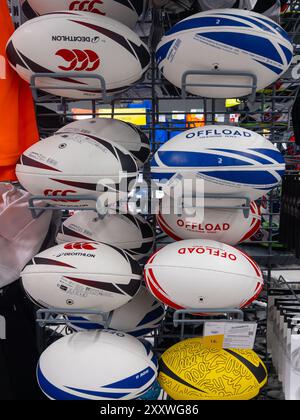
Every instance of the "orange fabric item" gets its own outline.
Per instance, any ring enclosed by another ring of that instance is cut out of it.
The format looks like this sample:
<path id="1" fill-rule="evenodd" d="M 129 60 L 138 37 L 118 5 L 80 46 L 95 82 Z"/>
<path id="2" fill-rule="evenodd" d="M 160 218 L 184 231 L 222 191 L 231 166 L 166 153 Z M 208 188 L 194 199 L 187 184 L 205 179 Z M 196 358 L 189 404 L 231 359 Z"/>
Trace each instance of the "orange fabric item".
<path id="1" fill-rule="evenodd" d="M 27 83 L 23 81 L 9 65 L 5 57 L 5 47 L 8 40 L 14 31 L 14 27 L 9 12 L 6 0 L 0 0 L 0 100 L 0 124 L 1 128 L 0 135 L 0 181 L 12 181 L 16 180 L 15 171 L 15 166 L 19 157 L 26 149 L 39 140 L 39 135 L 37 127 L 34 105 L 31 92 Z"/>

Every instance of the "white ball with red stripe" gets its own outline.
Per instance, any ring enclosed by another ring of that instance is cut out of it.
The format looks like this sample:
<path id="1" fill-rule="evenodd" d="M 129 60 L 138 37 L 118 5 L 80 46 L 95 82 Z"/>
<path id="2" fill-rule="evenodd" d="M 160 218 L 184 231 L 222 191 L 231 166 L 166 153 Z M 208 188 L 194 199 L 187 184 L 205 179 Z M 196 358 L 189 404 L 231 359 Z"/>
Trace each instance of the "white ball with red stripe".
<path id="1" fill-rule="evenodd" d="M 94 13 L 99 16 L 106 16 L 116 20 L 132 28 L 134 27 L 139 17 L 143 13 L 144 0 L 50 0 L 21 0 L 22 11 L 27 18 L 31 19 L 41 15 L 59 11 L 81 11 Z"/>
<path id="2" fill-rule="evenodd" d="M 101 81 L 105 80 L 106 92 L 110 94 L 116 93 L 129 89 L 132 85 L 140 80 L 150 65 L 150 54 L 148 49 L 135 32 L 116 20 L 93 13 L 72 11 L 74 12 L 63 11 L 38 17 L 28 21 L 22 25 L 13 33 L 6 46 L 6 55 L 10 64 L 19 75 L 23 79 L 29 83 L 35 73 L 47 74 L 47 77 L 38 77 L 35 81 L 36 87 L 53 95 L 74 99 L 93 99 L 102 97 L 103 87 Z M 61 73 L 60 78 L 51 76 L 55 73 Z"/>
<path id="3" fill-rule="evenodd" d="M 139 167 L 142 167 L 147 161 L 150 155 L 150 143 L 148 138 L 145 133 L 136 126 L 122 121 L 108 118 L 94 118 L 92 119 L 86 119 L 73 122 L 61 128 L 57 133 L 66 133 L 81 134 L 95 139 L 96 140 L 102 140 L 119 144 L 131 153 L 136 160 Z"/>
<path id="4" fill-rule="evenodd" d="M 105 195 L 111 203 L 119 201 L 121 197 L 126 198 L 130 190 L 134 187 L 138 174 L 136 162 L 131 153 L 121 146 L 117 144 L 99 139 L 93 139 L 80 134 L 70 134 L 66 133 L 53 136 L 34 144 L 22 154 L 16 167 L 16 174 L 21 185 L 33 195 L 58 196 L 58 198 L 49 199 L 49 203 L 67 207 L 76 207 L 80 208 L 91 207 L 99 196 Z M 93 197 L 95 201 L 72 199 L 73 195 L 88 196 Z"/>
<path id="5" fill-rule="evenodd" d="M 250 238 L 260 229 L 261 223 L 260 209 L 255 202 L 251 202 L 248 216 L 245 215 L 242 209 L 195 209 L 195 213 L 191 215 L 182 209 L 182 214 L 175 214 L 173 205 L 170 214 L 163 214 L 164 204 L 164 200 L 170 200 L 167 195 L 162 201 L 161 212 L 157 215 L 157 220 L 160 227 L 168 236 L 177 241 L 188 239 L 207 239 L 219 241 L 231 245 L 244 242 Z"/>
<path id="6" fill-rule="evenodd" d="M 21 275 L 24 289 L 31 300 L 41 307 L 67 309 L 97 309 L 98 311 L 109 312 L 126 304 L 138 293 L 141 285 L 141 270 L 139 264 L 126 252 L 118 248 L 106 244 L 94 242 L 74 242 L 56 246 L 42 252 L 33 258 L 30 264 L 26 266 Z"/>
<path id="7" fill-rule="evenodd" d="M 123 214 L 107 215 L 104 219 L 100 219 L 96 213 L 89 211 L 79 211 L 67 219 L 62 225 L 56 239 L 57 243 L 71 242 L 80 240 L 87 241 L 97 241 L 109 244 L 125 250 L 133 257 L 138 260 L 152 253 L 155 239 L 155 234 L 150 224 L 142 216 L 133 216 L 129 214 Z"/>
<path id="8" fill-rule="evenodd" d="M 245 253 L 231 246 L 215 241 L 198 239 L 181 241 L 170 244 L 160 250 L 150 258 L 145 267 L 145 278 L 147 286 L 154 296 L 167 305 L 175 309 L 200 309 L 244 308 L 257 298 L 263 287 L 263 275 L 257 264 Z"/>

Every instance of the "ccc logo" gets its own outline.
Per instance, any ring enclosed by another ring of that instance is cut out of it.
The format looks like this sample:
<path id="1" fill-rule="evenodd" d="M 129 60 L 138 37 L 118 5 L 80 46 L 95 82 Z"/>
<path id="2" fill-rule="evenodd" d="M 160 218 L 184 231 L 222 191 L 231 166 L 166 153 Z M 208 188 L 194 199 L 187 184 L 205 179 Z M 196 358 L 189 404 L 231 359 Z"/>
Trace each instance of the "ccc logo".
<path id="1" fill-rule="evenodd" d="M 74 1 L 70 4 L 69 9 L 69 10 L 73 10 L 91 12 L 99 14 L 104 16 L 107 14 L 101 11 L 98 6 L 102 6 L 103 2 L 102 0 L 91 0 L 93 1 L 87 0 L 83 0 L 85 1 Z"/>
<path id="2" fill-rule="evenodd" d="M 47 196 L 58 196 L 65 197 L 69 194 L 76 194 L 76 191 L 70 190 L 64 190 L 66 191 L 60 190 L 53 190 L 49 189 L 44 191 L 44 195 Z M 59 199 L 53 199 L 53 201 L 68 202 L 72 203 L 73 202 L 78 202 L 81 200 L 77 200 Z"/>
<path id="3" fill-rule="evenodd" d="M 65 66 L 58 66 L 59 69 L 65 71 L 79 71 L 77 72 L 84 71 L 91 72 L 97 69 L 100 65 L 100 59 L 98 55 L 94 51 L 90 50 L 83 50 L 75 49 L 71 50 L 65 49 L 61 49 L 56 52 L 56 56 L 59 56 L 69 64 Z"/>
<path id="4" fill-rule="evenodd" d="M 74 249 L 75 250 L 95 250 L 97 249 L 94 245 L 93 243 L 83 242 L 79 242 L 77 243 L 69 243 L 65 245 L 64 246 L 65 249 L 70 250 Z"/>

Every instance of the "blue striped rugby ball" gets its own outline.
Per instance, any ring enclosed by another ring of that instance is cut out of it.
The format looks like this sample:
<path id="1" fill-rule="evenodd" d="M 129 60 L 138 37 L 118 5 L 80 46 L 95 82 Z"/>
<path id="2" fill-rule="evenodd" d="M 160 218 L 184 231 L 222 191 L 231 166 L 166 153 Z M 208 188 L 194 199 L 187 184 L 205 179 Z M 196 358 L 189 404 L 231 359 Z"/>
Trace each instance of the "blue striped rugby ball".
<path id="1" fill-rule="evenodd" d="M 142 286 L 137 294 L 130 302 L 118 309 L 111 312 L 109 316 L 107 328 L 125 332 L 136 337 L 141 337 L 147 335 L 155 329 L 159 327 L 165 315 L 165 308 L 163 304 L 157 300 L 150 294 L 145 286 Z M 102 315 L 86 315 L 84 316 L 69 316 L 68 319 L 70 327 L 77 331 L 101 329 L 105 328 L 105 322 Z M 90 321 L 87 323 L 81 321 L 83 321 Z"/>
<path id="2" fill-rule="evenodd" d="M 283 74 L 287 71 L 291 63 L 293 55 L 293 47 L 287 33 L 277 24 L 269 18 L 250 11 L 230 9 L 219 9 L 195 14 L 179 22 L 165 34 L 157 48 L 156 57 L 159 67 L 165 78 L 177 87 L 182 87 L 182 77 L 184 72 L 189 70 L 210 71 L 211 75 L 190 75 L 187 79 L 187 83 L 204 84 L 213 84 L 213 87 L 201 86 L 187 86 L 187 92 L 205 97 L 218 98 L 228 98 L 245 96 L 251 93 L 252 78 L 248 76 L 226 76 L 218 75 L 220 71 L 231 72 L 251 73 L 257 77 L 257 90 L 262 89 L 276 81 Z M 218 87 L 225 84 L 239 87 Z"/>
<path id="3" fill-rule="evenodd" d="M 137 339 L 122 332 L 107 330 L 101 331 L 79 332 L 64 337 L 51 344 L 41 355 L 37 369 L 37 380 L 42 391 L 50 400 L 128 400 L 137 399 L 147 393 L 157 379 L 157 360 L 149 343 Z"/>
<path id="4" fill-rule="evenodd" d="M 280 183 L 285 170 L 284 158 L 276 147 L 268 140 L 259 134 L 240 127 L 211 125 L 186 131 L 178 135 L 160 147 L 152 159 L 151 168 L 152 178 L 162 184 L 166 182 L 168 186 L 174 185 L 179 176 L 185 179 L 193 180 L 197 179 L 204 180 L 205 195 L 212 194 L 239 197 L 246 197 L 252 200 L 260 198 Z M 193 184 L 190 191 L 186 189 L 186 193 L 195 194 L 198 187 Z"/>

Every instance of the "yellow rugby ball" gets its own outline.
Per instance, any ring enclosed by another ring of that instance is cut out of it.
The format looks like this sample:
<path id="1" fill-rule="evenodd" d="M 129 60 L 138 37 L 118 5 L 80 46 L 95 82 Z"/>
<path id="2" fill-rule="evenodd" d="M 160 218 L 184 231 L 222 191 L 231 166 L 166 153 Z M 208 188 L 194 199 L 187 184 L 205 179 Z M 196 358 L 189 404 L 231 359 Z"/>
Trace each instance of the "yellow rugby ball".
<path id="1" fill-rule="evenodd" d="M 223 349 L 209 348 L 203 347 L 203 342 L 201 338 L 183 340 L 165 351 L 160 359 L 160 367 L 158 380 L 160 385 L 169 396 L 175 400 L 248 400 L 254 398 L 259 394 L 260 390 L 267 382 L 267 369 L 261 360 L 255 352 L 251 350 Z"/>

